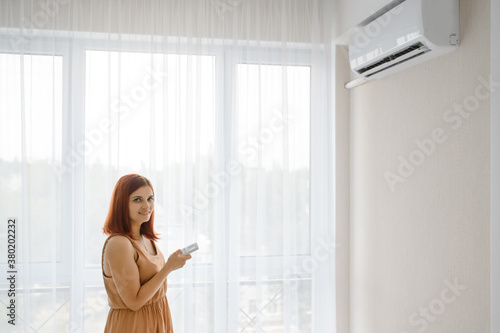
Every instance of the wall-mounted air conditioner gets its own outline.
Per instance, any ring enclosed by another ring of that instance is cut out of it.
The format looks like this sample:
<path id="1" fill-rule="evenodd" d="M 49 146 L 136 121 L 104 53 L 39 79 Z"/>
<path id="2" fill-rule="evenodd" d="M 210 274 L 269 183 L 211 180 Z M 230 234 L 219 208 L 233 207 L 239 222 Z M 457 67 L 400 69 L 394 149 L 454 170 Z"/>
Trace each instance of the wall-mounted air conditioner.
<path id="1" fill-rule="evenodd" d="M 396 6 L 386 6 L 384 11 L 377 13 L 377 17 L 362 27 L 350 37 L 349 46 L 349 60 L 352 71 L 359 75 L 358 79 L 350 82 L 345 86 L 348 88 L 368 80 L 378 79 L 454 50 L 458 47 L 459 39 L 459 0 L 396 0 L 392 3 Z"/>

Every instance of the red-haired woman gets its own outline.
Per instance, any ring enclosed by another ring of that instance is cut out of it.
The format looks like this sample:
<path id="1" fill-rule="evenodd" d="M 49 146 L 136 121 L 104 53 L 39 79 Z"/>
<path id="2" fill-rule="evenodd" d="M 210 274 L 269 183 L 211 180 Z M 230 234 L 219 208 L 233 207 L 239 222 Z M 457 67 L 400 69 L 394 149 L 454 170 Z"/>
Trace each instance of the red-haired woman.
<path id="1" fill-rule="evenodd" d="M 182 251 L 178 250 L 171 255 L 166 263 L 162 253 L 155 243 L 158 238 L 154 230 L 154 192 L 150 181 L 145 177 L 135 174 L 129 174 L 120 178 L 115 186 L 112 197 L 109 212 L 103 228 L 104 233 L 109 235 L 103 247 L 102 260 L 103 278 L 110 308 L 108 315 L 105 332 L 139 332 L 143 333 L 154 332 L 169 333 L 173 332 L 171 316 L 166 296 L 167 282 L 167 275 L 171 272 L 184 266 L 191 255 L 182 256 Z"/>

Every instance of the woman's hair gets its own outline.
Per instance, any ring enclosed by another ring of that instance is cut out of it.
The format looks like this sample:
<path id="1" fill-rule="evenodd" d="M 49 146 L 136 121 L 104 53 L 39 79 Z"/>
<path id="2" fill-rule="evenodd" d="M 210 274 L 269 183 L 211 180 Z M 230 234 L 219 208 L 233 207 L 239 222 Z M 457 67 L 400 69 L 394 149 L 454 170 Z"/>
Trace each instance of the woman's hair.
<path id="1" fill-rule="evenodd" d="M 132 193 L 141 187 L 145 186 L 149 186 L 153 192 L 154 196 L 154 190 L 150 181 L 146 177 L 136 174 L 128 174 L 120 178 L 116 184 L 112 196 L 109 210 L 103 229 L 104 233 L 108 235 L 116 233 L 132 236 L 131 232 L 131 227 L 129 215 L 129 200 Z M 154 209 L 149 221 L 141 224 L 140 233 L 149 239 L 154 240 L 159 239 L 158 234 L 155 233 L 154 228 Z"/>

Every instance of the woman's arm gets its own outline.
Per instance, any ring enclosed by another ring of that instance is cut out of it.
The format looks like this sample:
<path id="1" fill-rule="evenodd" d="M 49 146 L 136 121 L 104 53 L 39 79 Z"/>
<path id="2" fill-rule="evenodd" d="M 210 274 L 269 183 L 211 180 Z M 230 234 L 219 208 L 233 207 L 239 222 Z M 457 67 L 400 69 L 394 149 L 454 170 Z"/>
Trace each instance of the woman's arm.
<path id="1" fill-rule="evenodd" d="M 138 268 L 134 258 L 134 248 L 128 239 L 123 236 L 115 236 L 108 241 L 105 255 L 113 278 L 118 291 L 125 305 L 131 310 L 136 311 L 142 307 L 158 290 L 169 273 L 179 268 L 183 267 L 186 261 L 191 258 L 191 255 L 185 256 L 179 256 L 183 252 L 179 249 L 171 255 L 161 270 L 144 285 L 140 286 L 140 277 Z"/>

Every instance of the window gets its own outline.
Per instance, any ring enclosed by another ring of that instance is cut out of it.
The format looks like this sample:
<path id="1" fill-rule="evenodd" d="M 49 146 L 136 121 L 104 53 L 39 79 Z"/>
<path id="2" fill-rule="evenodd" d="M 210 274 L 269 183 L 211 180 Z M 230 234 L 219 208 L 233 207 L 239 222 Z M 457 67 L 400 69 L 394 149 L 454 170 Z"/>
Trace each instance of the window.
<path id="1" fill-rule="evenodd" d="M 22 197 L 21 190 L 21 156 L 24 144 L 26 157 L 31 165 L 27 171 L 32 180 L 30 184 L 33 196 L 27 199 L 31 213 L 30 218 L 37 221 L 32 231 L 43 239 L 50 239 L 51 230 L 45 227 L 55 224 L 57 228 L 57 239 L 60 239 L 60 202 L 53 203 L 50 196 L 55 194 L 60 197 L 60 189 L 53 187 L 51 182 L 53 173 L 52 167 L 61 161 L 61 138 L 62 130 L 61 126 L 62 108 L 62 56 L 30 55 L 23 56 L 16 54 L 0 53 L 0 116 L 2 120 L 0 124 L 0 164 L 7 183 L 1 187 L 8 190 L 2 193 L 5 197 L 1 200 L 0 207 L 1 211 L 8 211 L 13 204 L 17 211 L 21 210 Z M 42 241 L 35 240 L 30 250 L 31 262 L 41 263 L 52 261 L 51 249 Z M 61 262 L 61 245 L 59 241 L 55 248 L 57 261 Z M 26 132 L 26 143 L 21 141 L 20 131 Z M 21 124 L 21 118 L 23 114 L 26 119 L 24 128 Z M 47 189 L 55 192 L 47 193 Z M 0 258 L 4 264 L 5 258 Z M 24 99 L 24 106 L 20 103 Z M 45 177 L 38 177 L 41 173 Z M 24 75 L 24 80 L 19 79 Z M 23 59 L 21 67 L 21 56 Z"/>
<path id="2" fill-rule="evenodd" d="M 184 233 L 180 206 L 176 199 L 184 190 L 181 183 L 173 183 L 185 170 L 187 161 L 202 165 L 200 173 L 206 174 L 213 169 L 214 129 L 215 57 L 208 55 L 160 54 L 134 52 L 111 52 L 96 50 L 86 50 L 85 126 L 86 140 L 89 153 L 85 157 L 85 217 L 86 249 L 93 251 L 86 254 L 86 266 L 101 266 L 102 235 L 99 231 L 109 208 L 110 198 L 115 179 L 131 170 L 137 173 L 150 175 L 156 188 L 155 215 L 157 231 L 162 234 L 162 246 L 171 243 L 184 248 L 184 243 L 178 236 Z M 210 237 L 207 231 L 214 228 L 210 227 L 197 233 L 198 237 L 205 237 L 208 246 Z M 212 250 L 205 253 L 207 260 L 212 256 Z M 195 150 L 199 152 L 198 160 L 193 159 Z M 196 130 L 197 139 L 193 139 L 192 130 Z M 103 191 L 103 179 L 108 187 Z M 195 103 L 204 105 L 201 109 Z M 168 184 L 158 182 L 164 179 Z"/>
<path id="3" fill-rule="evenodd" d="M 300 332 L 311 331 L 311 309 L 311 274 L 295 277 L 290 281 L 283 281 L 287 276 L 286 258 L 291 258 L 290 262 L 296 263 L 299 256 L 308 257 L 310 252 L 309 180 L 310 108 L 310 66 L 290 66 L 238 63 L 237 68 L 238 106 L 237 110 L 239 142 L 236 162 L 241 166 L 241 187 L 234 195 L 239 196 L 241 224 L 239 252 L 243 258 L 239 290 L 238 332 L 255 332 L 257 327 L 266 332 L 284 332 L 286 307 L 293 323 L 292 328 Z"/>
<path id="4" fill-rule="evenodd" d="M 291 227 L 297 239 L 296 249 L 291 252 L 295 254 L 309 254 L 309 186 L 310 68 L 306 66 L 291 66 L 238 64 L 238 106 L 237 110 L 239 137 L 237 162 L 242 165 L 244 184 L 241 192 L 242 196 L 259 197 L 262 201 L 262 205 L 252 202 L 251 207 L 242 207 L 243 213 L 240 252 L 243 256 L 252 256 L 258 252 L 263 255 L 283 255 L 283 237 L 275 237 L 289 231 Z M 285 222 L 283 205 L 284 199 L 283 194 L 287 192 L 284 186 L 294 186 L 293 198 L 286 198 L 295 208 L 287 218 L 289 222 Z M 290 184 L 283 184 L 283 177 L 290 177 Z M 264 211 L 258 212 L 253 208 L 257 206 L 262 206 Z M 261 226 L 256 226 L 253 221 L 261 221 Z M 256 232 L 262 232 L 261 237 L 256 236 Z M 283 160 L 290 162 L 284 166 Z M 258 237 L 262 242 L 256 244 Z M 287 145 L 289 149 L 284 149 L 283 145 Z M 290 154 L 283 157 L 283 152 Z M 285 130 L 290 131 L 284 135 Z"/>
<path id="5" fill-rule="evenodd" d="M 16 233 L 18 238 L 29 239 L 29 244 L 17 248 L 16 259 L 19 271 L 24 271 L 29 267 L 33 278 L 30 291 L 31 295 L 31 308 L 35 314 L 32 319 L 32 327 L 36 329 L 48 329 L 47 320 L 57 314 L 60 318 L 69 317 L 68 309 L 64 307 L 69 297 L 68 289 L 62 288 L 52 297 L 49 283 L 57 272 L 63 273 L 68 264 L 69 260 L 63 244 L 64 230 L 62 224 L 62 189 L 53 172 L 60 166 L 62 154 L 63 56 L 42 54 L 22 55 L 14 53 L 0 53 L 0 143 L 0 189 L 0 210 L 3 222 L 9 212 L 26 212 L 25 219 L 18 221 Z M 2 223 L 0 233 L 2 240 L 2 246 L 7 243 L 7 234 L 6 223 Z M 17 304 L 18 308 L 23 306 L 25 288 L 19 288 Z M 6 272 L 6 256 L 1 256 L 0 267 Z M 58 310 L 55 314 L 46 304 L 55 304 Z M 2 297 L 7 288 L 5 282 L 1 281 Z M 64 274 L 57 275 L 56 284 L 60 284 Z M 22 183 L 23 174 L 30 182 Z M 23 185 L 30 195 L 23 194 Z M 23 328 L 22 322 L 18 325 Z"/>
<path id="6" fill-rule="evenodd" d="M 313 272 L 295 269 L 311 256 L 313 223 L 310 214 L 310 161 L 312 66 L 305 53 L 294 60 L 278 65 L 276 61 L 259 61 L 250 51 L 243 57 L 239 50 L 213 46 L 195 55 L 178 46 L 175 52 L 150 52 L 152 43 L 130 42 L 119 53 L 110 41 L 105 48 L 99 41 L 80 39 L 71 46 L 71 52 L 46 55 L 21 55 L 13 53 L 0 54 L 0 168 L 4 174 L 2 187 L 11 191 L 0 204 L 0 210 L 15 206 L 15 211 L 28 211 L 30 231 L 22 234 L 32 236 L 29 259 L 33 282 L 20 295 L 20 304 L 25 292 L 36 299 L 37 314 L 34 329 L 62 330 L 83 328 L 89 332 L 102 330 L 106 317 L 107 299 L 101 277 L 102 225 L 107 214 L 112 190 L 119 176 L 132 172 L 147 175 L 155 187 L 155 228 L 162 235 L 158 245 L 166 257 L 176 249 L 197 241 L 201 246 L 189 267 L 170 276 L 168 294 L 171 310 L 175 315 L 174 330 L 203 331 L 222 322 L 238 332 L 282 332 L 286 320 L 295 331 L 308 332 L 312 328 Z M 21 172 L 28 172 L 29 198 L 22 196 Z M 53 288 L 54 274 L 57 278 L 57 298 L 49 297 L 44 288 Z M 25 131 L 27 140 L 23 143 L 16 131 Z M 21 153 L 24 143 L 26 158 L 23 169 Z M 70 48 L 61 41 L 61 51 Z M 23 106 L 26 121 L 20 120 Z M 22 202 L 28 202 L 28 208 L 20 207 Z M 25 72 L 24 86 L 19 80 Z M 186 304 L 197 304 L 193 310 Z"/>

